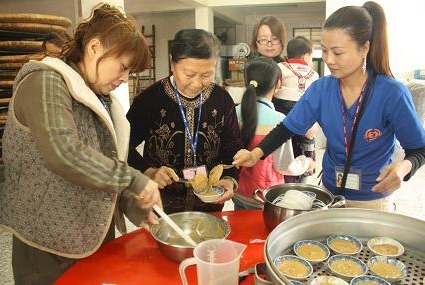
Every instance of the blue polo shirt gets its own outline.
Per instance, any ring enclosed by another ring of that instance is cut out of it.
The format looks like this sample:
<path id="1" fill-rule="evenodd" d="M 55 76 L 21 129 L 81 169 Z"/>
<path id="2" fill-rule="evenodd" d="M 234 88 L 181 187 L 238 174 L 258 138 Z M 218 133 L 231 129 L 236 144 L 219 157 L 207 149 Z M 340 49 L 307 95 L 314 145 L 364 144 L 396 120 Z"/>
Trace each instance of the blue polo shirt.
<path id="1" fill-rule="evenodd" d="M 368 98 L 366 107 L 358 127 L 350 169 L 359 170 L 361 174 L 360 190 L 346 189 L 345 198 L 352 200 L 369 200 L 381 198 L 389 194 L 371 192 L 371 188 L 376 184 L 376 179 L 380 173 L 391 161 L 391 156 L 394 150 L 396 137 L 404 149 L 416 149 L 425 145 L 425 131 L 417 116 L 411 95 L 407 87 L 395 79 L 382 75 L 378 75 L 372 90 Z M 344 141 L 342 109 L 343 104 L 341 100 L 339 80 L 331 76 L 326 76 L 316 81 L 309 87 L 282 123 L 294 133 L 302 135 L 317 121 L 321 127 L 327 139 L 326 149 L 323 159 L 323 182 L 325 187 L 335 194 L 340 194 L 335 181 L 335 169 L 339 167 L 343 169 L 346 155 Z M 350 136 L 352 122 L 356 108 L 356 102 L 346 110 L 346 120 L 348 136 Z"/>

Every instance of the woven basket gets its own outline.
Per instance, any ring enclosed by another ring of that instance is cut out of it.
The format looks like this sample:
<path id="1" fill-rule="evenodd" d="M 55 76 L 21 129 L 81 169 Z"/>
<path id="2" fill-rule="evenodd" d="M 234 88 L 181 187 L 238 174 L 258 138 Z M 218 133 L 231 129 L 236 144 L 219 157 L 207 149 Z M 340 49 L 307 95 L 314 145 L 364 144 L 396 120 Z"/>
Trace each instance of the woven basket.
<path id="1" fill-rule="evenodd" d="M 44 54 L 42 53 L 37 53 L 35 54 L 16 55 L 2 56 L 0 56 L 0 63 L 4 63 L 21 62 L 27 62 L 30 60 L 41 60 L 44 56 Z"/>
<path id="2" fill-rule="evenodd" d="M 13 51 L 41 51 L 42 49 L 42 42 L 40 41 L 0 41 L 0 50 Z"/>
<path id="3" fill-rule="evenodd" d="M 0 88 L 4 88 L 9 89 L 7 88 L 12 88 L 13 86 L 14 81 L 12 80 L 0 80 Z"/>
<path id="4" fill-rule="evenodd" d="M 0 80 L 13 80 L 15 79 L 18 72 L 16 71 L 6 71 L 2 70 L 4 71 L 0 71 Z"/>
<path id="5" fill-rule="evenodd" d="M 70 26 L 72 22 L 70 19 L 64 17 L 58 16 L 41 14 L 27 13 L 0 13 L 0 23 L 34 23 L 47 24 L 61 26 L 66 28 Z"/>
<path id="6" fill-rule="evenodd" d="M 11 99 L 9 98 L 0 98 L 0 104 L 3 105 L 8 105 Z"/>
<path id="7" fill-rule="evenodd" d="M 19 70 L 25 63 L 23 62 L 19 62 L 21 63 L 0 63 L 0 70 Z"/>
<path id="8" fill-rule="evenodd" d="M 16 31 L 35 32 L 39 33 L 58 32 L 65 32 L 66 28 L 62 26 L 54 25 L 50 24 L 30 23 L 1 23 L 0 21 L 0 29 L 3 30 Z"/>

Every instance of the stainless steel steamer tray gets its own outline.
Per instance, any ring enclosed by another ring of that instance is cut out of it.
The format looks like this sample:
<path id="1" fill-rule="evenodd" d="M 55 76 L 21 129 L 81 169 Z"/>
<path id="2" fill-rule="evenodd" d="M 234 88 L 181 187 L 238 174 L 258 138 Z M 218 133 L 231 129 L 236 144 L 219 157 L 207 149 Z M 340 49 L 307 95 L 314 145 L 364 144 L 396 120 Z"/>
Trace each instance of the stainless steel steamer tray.
<path id="1" fill-rule="evenodd" d="M 422 281 L 425 276 L 425 222 L 420 220 L 399 214 L 389 213 L 365 209 L 356 209 L 349 208 L 345 209 L 331 209 L 324 211 L 317 211 L 305 213 L 291 218 L 283 222 L 274 229 L 270 234 L 267 239 L 264 251 L 267 268 L 267 277 L 274 284 L 290 284 L 288 280 L 278 272 L 277 267 L 273 265 L 273 260 L 278 256 L 284 254 L 293 253 L 292 248 L 293 244 L 299 240 L 310 239 L 324 242 L 329 235 L 336 233 L 341 233 L 350 234 L 357 237 L 362 241 L 364 249 L 356 256 L 366 262 L 373 254 L 367 247 L 366 243 L 368 239 L 378 236 L 386 236 L 397 240 L 403 244 L 405 248 L 405 253 L 398 258 L 408 267 L 408 273 L 407 277 L 397 284 L 418 284 L 422 285 Z M 326 269 L 325 264 L 321 263 L 314 266 L 314 272 L 305 284 L 307 284 L 315 277 L 319 275 L 331 275 Z"/>

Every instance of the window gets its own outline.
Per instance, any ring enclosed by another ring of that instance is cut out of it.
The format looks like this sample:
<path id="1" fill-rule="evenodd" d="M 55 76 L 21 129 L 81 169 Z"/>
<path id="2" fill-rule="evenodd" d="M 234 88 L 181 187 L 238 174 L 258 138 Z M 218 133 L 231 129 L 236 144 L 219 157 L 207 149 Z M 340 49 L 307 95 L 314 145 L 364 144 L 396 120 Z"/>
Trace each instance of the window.
<path id="1" fill-rule="evenodd" d="M 303 36 L 308 39 L 312 41 L 313 45 L 318 44 L 320 44 L 322 28 L 318 27 L 314 27 L 312 28 L 294 28 L 293 31 L 293 37 L 299 36 Z"/>

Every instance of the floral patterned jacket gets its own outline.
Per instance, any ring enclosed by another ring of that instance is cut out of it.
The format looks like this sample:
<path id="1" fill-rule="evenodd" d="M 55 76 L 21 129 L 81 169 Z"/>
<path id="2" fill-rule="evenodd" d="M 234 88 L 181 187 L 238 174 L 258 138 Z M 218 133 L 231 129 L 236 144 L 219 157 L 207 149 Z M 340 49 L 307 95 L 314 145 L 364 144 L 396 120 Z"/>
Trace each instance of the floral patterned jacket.
<path id="1" fill-rule="evenodd" d="M 127 115 L 131 127 L 129 157 L 129 164 L 143 172 L 150 167 L 156 167 L 167 166 L 174 169 L 179 176 L 183 177 L 182 170 L 193 166 L 193 155 L 191 145 L 187 135 L 175 92 L 169 77 L 159 81 L 144 91 L 136 97 Z M 199 128 L 196 161 L 198 166 L 205 164 L 208 170 L 220 163 L 230 164 L 236 152 L 243 147 L 233 100 L 227 92 L 219 86 L 213 83 L 203 91 L 202 102 L 199 95 L 194 98 L 180 97 L 192 135 L 197 128 L 200 105 L 202 104 Z M 161 191 L 162 199 L 165 210 L 169 212 L 188 210 L 216 211 L 221 209 L 223 205 L 205 205 L 199 200 L 190 195 L 192 191 L 187 191 L 186 186 L 176 183 Z M 232 177 L 237 180 L 238 176 L 238 170 L 234 168 L 225 171 L 222 175 Z M 136 148 L 143 142 L 145 143 L 142 155 Z"/>

